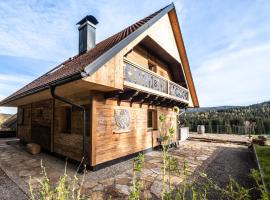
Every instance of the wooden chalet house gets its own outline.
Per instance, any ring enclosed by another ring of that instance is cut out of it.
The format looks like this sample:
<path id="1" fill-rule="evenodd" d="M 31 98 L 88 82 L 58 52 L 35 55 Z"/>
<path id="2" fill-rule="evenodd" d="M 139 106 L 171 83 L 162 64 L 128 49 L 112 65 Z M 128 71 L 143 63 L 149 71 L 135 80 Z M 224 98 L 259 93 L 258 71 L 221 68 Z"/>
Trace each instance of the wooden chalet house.
<path id="1" fill-rule="evenodd" d="M 181 108 L 188 107 L 195 107 L 199 105 L 176 13 L 174 5 L 170 4 L 118 33 L 96 44 L 95 39 L 95 32 L 98 21 L 91 15 L 85 17 L 78 23 L 79 37 L 79 54 L 70 58 L 8 97 L 0 102 L 0 106 L 9 106 L 18 107 L 17 122 L 17 137 L 26 142 L 32 142 L 40 144 L 42 148 L 54 153 L 79 161 L 84 157 L 87 164 L 96 169 L 100 167 L 142 151 L 148 150 L 158 145 L 159 134 L 157 130 L 158 124 L 158 117 L 161 113 L 174 115 L 175 127 L 177 126 L 176 117 L 171 108 L 176 105 Z"/>

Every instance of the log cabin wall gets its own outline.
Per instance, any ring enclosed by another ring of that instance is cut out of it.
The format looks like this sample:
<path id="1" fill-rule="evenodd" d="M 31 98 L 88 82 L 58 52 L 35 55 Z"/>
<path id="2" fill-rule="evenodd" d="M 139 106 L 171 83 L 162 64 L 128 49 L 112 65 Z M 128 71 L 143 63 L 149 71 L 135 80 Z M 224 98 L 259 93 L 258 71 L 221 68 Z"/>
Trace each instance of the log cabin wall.
<path id="1" fill-rule="evenodd" d="M 18 109 L 18 122 L 17 137 L 26 142 L 34 142 L 41 145 L 44 148 L 51 151 L 78 161 L 81 161 L 82 157 L 83 125 L 83 112 L 75 108 L 71 108 L 71 106 L 57 100 L 50 99 L 50 100 L 41 101 L 21 106 Z M 88 145 L 90 145 L 90 111 L 91 97 L 90 92 L 84 93 L 76 94 L 66 97 L 77 104 L 83 105 L 87 108 L 89 120 L 87 133 L 87 137 Z M 69 108 L 71 112 L 70 125 L 70 131 L 66 132 L 63 129 L 63 123 L 66 122 L 66 108 Z M 87 160 L 89 163 L 89 156 Z"/>
<path id="2" fill-rule="evenodd" d="M 172 80 L 172 77 L 167 65 L 162 61 L 153 55 L 143 48 L 139 46 L 136 46 L 131 52 L 127 54 L 126 58 L 135 63 L 140 65 L 141 66 L 146 68 L 149 69 L 149 64 L 155 65 L 155 72 L 160 75 L 167 79 Z"/>
<path id="3" fill-rule="evenodd" d="M 93 166 L 118 158 L 134 153 L 154 147 L 158 145 L 157 139 L 159 135 L 157 130 L 148 130 L 147 125 L 147 117 L 148 105 L 142 105 L 142 107 L 138 104 L 134 103 L 131 107 L 129 102 L 122 102 L 119 106 L 116 100 L 105 100 L 101 93 L 97 94 L 93 98 L 93 103 L 92 110 L 93 114 L 92 127 L 92 134 L 93 139 L 92 148 L 93 148 L 92 153 L 93 158 L 91 164 Z M 127 132 L 119 133 L 117 131 L 118 128 L 116 124 L 114 115 L 115 109 L 124 109 L 128 110 L 130 117 L 130 125 Z M 156 118 L 162 113 L 166 115 L 166 116 L 171 115 L 172 117 L 172 123 L 175 128 L 176 126 L 176 118 L 175 114 L 168 108 L 158 107 L 154 107 L 150 106 L 150 108 L 157 111 Z"/>
<path id="4" fill-rule="evenodd" d="M 58 100 L 55 100 L 54 120 L 53 147 L 53 151 L 61 155 L 66 156 L 77 161 L 81 161 L 82 157 L 83 145 L 83 112 L 80 110 Z M 91 100 L 90 92 L 86 93 L 82 93 L 66 97 L 73 102 L 80 105 L 84 105 L 88 111 L 88 116 L 89 116 Z M 87 135 L 87 141 L 91 140 L 90 139 L 90 131 L 89 124 L 87 124 L 88 128 Z M 87 160 L 89 163 L 89 156 Z M 89 121 L 90 124 L 90 118 Z"/>
<path id="5" fill-rule="evenodd" d="M 26 142 L 30 142 L 31 140 L 31 104 L 27 104 L 27 105 L 20 106 L 18 107 L 18 111 L 17 122 L 18 120 L 17 127 L 17 137 L 21 139 L 22 141 Z"/>

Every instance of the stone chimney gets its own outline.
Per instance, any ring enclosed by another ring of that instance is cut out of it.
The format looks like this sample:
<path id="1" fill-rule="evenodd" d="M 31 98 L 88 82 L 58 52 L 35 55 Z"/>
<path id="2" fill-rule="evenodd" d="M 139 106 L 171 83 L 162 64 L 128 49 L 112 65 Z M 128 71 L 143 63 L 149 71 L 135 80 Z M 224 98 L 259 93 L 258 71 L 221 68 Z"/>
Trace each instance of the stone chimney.
<path id="1" fill-rule="evenodd" d="M 77 25 L 79 25 L 78 29 L 79 31 L 79 54 L 82 54 L 86 52 L 95 47 L 96 43 L 96 26 L 98 23 L 97 19 L 93 16 L 91 15 L 87 15 L 87 16 L 77 23 Z"/>

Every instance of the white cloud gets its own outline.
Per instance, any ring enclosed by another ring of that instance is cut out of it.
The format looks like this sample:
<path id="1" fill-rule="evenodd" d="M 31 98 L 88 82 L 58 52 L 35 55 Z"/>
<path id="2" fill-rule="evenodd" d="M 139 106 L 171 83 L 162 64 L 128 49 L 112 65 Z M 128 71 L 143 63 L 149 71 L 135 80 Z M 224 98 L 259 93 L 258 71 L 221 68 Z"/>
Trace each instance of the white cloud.
<path id="1" fill-rule="evenodd" d="M 12 74 L 14 75 L 6 74 L 0 74 L 0 84 L 3 83 L 5 83 L 10 84 L 11 82 L 14 83 L 24 84 L 28 82 L 32 79 L 32 76 L 27 76 L 19 74 Z M 0 89 L 1 91 L 1 86 Z"/>
<path id="2" fill-rule="evenodd" d="M 259 2 L 249 3 L 243 1 L 238 3 L 223 1 L 224 2 L 184 1 L 179 0 L 175 3 L 190 62 L 199 99 L 201 106 L 209 106 L 229 104 L 247 104 L 270 99 L 268 86 L 269 82 L 269 58 L 270 52 L 269 48 L 270 42 L 268 37 L 270 28 L 266 23 L 269 12 L 270 5 L 268 0 L 263 0 Z M 158 9 L 170 3 L 170 0 L 155 1 L 151 0 L 138 0 L 130 1 L 126 0 L 76 1 L 72 0 L 64 1 L 45 0 L 47 1 L 25 0 L 23 1 L 0 1 L 0 16 L 1 20 L 0 27 L 0 55 L 7 55 L 41 59 L 45 61 L 54 61 L 58 63 L 76 54 L 78 46 L 78 32 L 76 24 L 81 18 L 88 14 L 93 14 L 100 22 L 97 27 L 97 41 L 102 40 Z M 16 74 L 20 79 L 8 84 L 7 79 L 13 79 L 15 68 L 10 70 L 10 75 L 2 75 L 0 67 L 0 100 L 35 78 Z M 33 65 L 25 71 L 34 71 L 37 65 Z M 230 8 L 231 4 L 235 6 Z"/>
<path id="3" fill-rule="evenodd" d="M 269 77 L 270 73 L 270 43 L 252 46 L 248 48 L 244 48 L 233 51 L 217 54 L 201 62 L 198 67 L 194 72 L 196 86 L 200 99 L 201 106 L 233 105 L 245 105 L 253 103 L 265 101 L 270 99 L 270 81 Z"/>
<path id="4" fill-rule="evenodd" d="M 96 16 L 99 22 L 97 29 L 97 41 L 102 40 L 111 35 L 119 31 L 125 27 L 146 16 L 158 9 L 170 3 L 170 0 L 156 2 L 154 5 L 151 0 L 145 1 L 124 1 L 120 0 L 108 1 L 100 0 L 102 1 L 56 1 L 52 0 L 42 1 L 24 0 L 26 1 L 0 1 L 0 18 L 2 19 L 0 25 L 0 37 L 2 41 L 0 44 L 0 55 L 9 55 L 34 58 L 53 61 L 61 61 L 77 54 L 78 38 L 78 32 L 76 24 L 81 18 L 88 14 L 92 14 Z"/>

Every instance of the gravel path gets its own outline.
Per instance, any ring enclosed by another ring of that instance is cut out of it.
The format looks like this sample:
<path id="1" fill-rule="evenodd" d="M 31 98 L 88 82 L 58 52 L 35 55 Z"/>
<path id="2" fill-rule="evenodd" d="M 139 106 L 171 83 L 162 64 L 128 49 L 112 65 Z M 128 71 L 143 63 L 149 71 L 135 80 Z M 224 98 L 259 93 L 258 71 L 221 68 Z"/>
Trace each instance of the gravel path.
<path id="1" fill-rule="evenodd" d="M 27 199 L 27 196 L 25 194 L 12 180 L 0 169 L 0 200 L 19 200 L 17 199 L 23 200 Z"/>
<path id="2" fill-rule="evenodd" d="M 223 147 L 216 157 L 209 163 L 205 169 L 205 173 L 206 173 L 208 177 L 215 181 L 220 187 L 224 187 L 228 182 L 230 176 L 242 186 L 249 189 L 255 187 L 255 183 L 253 179 L 249 177 L 250 171 L 252 169 L 256 169 L 255 161 L 253 156 L 253 152 L 246 147 L 236 148 Z M 209 199 L 220 199 L 218 192 L 211 191 L 209 195 Z M 257 199 L 258 194 L 255 190 L 251 194 L 251 199 Z M 202 178 L 198 178 L 196 185 L 200 187 L 202 183 Z"/>

